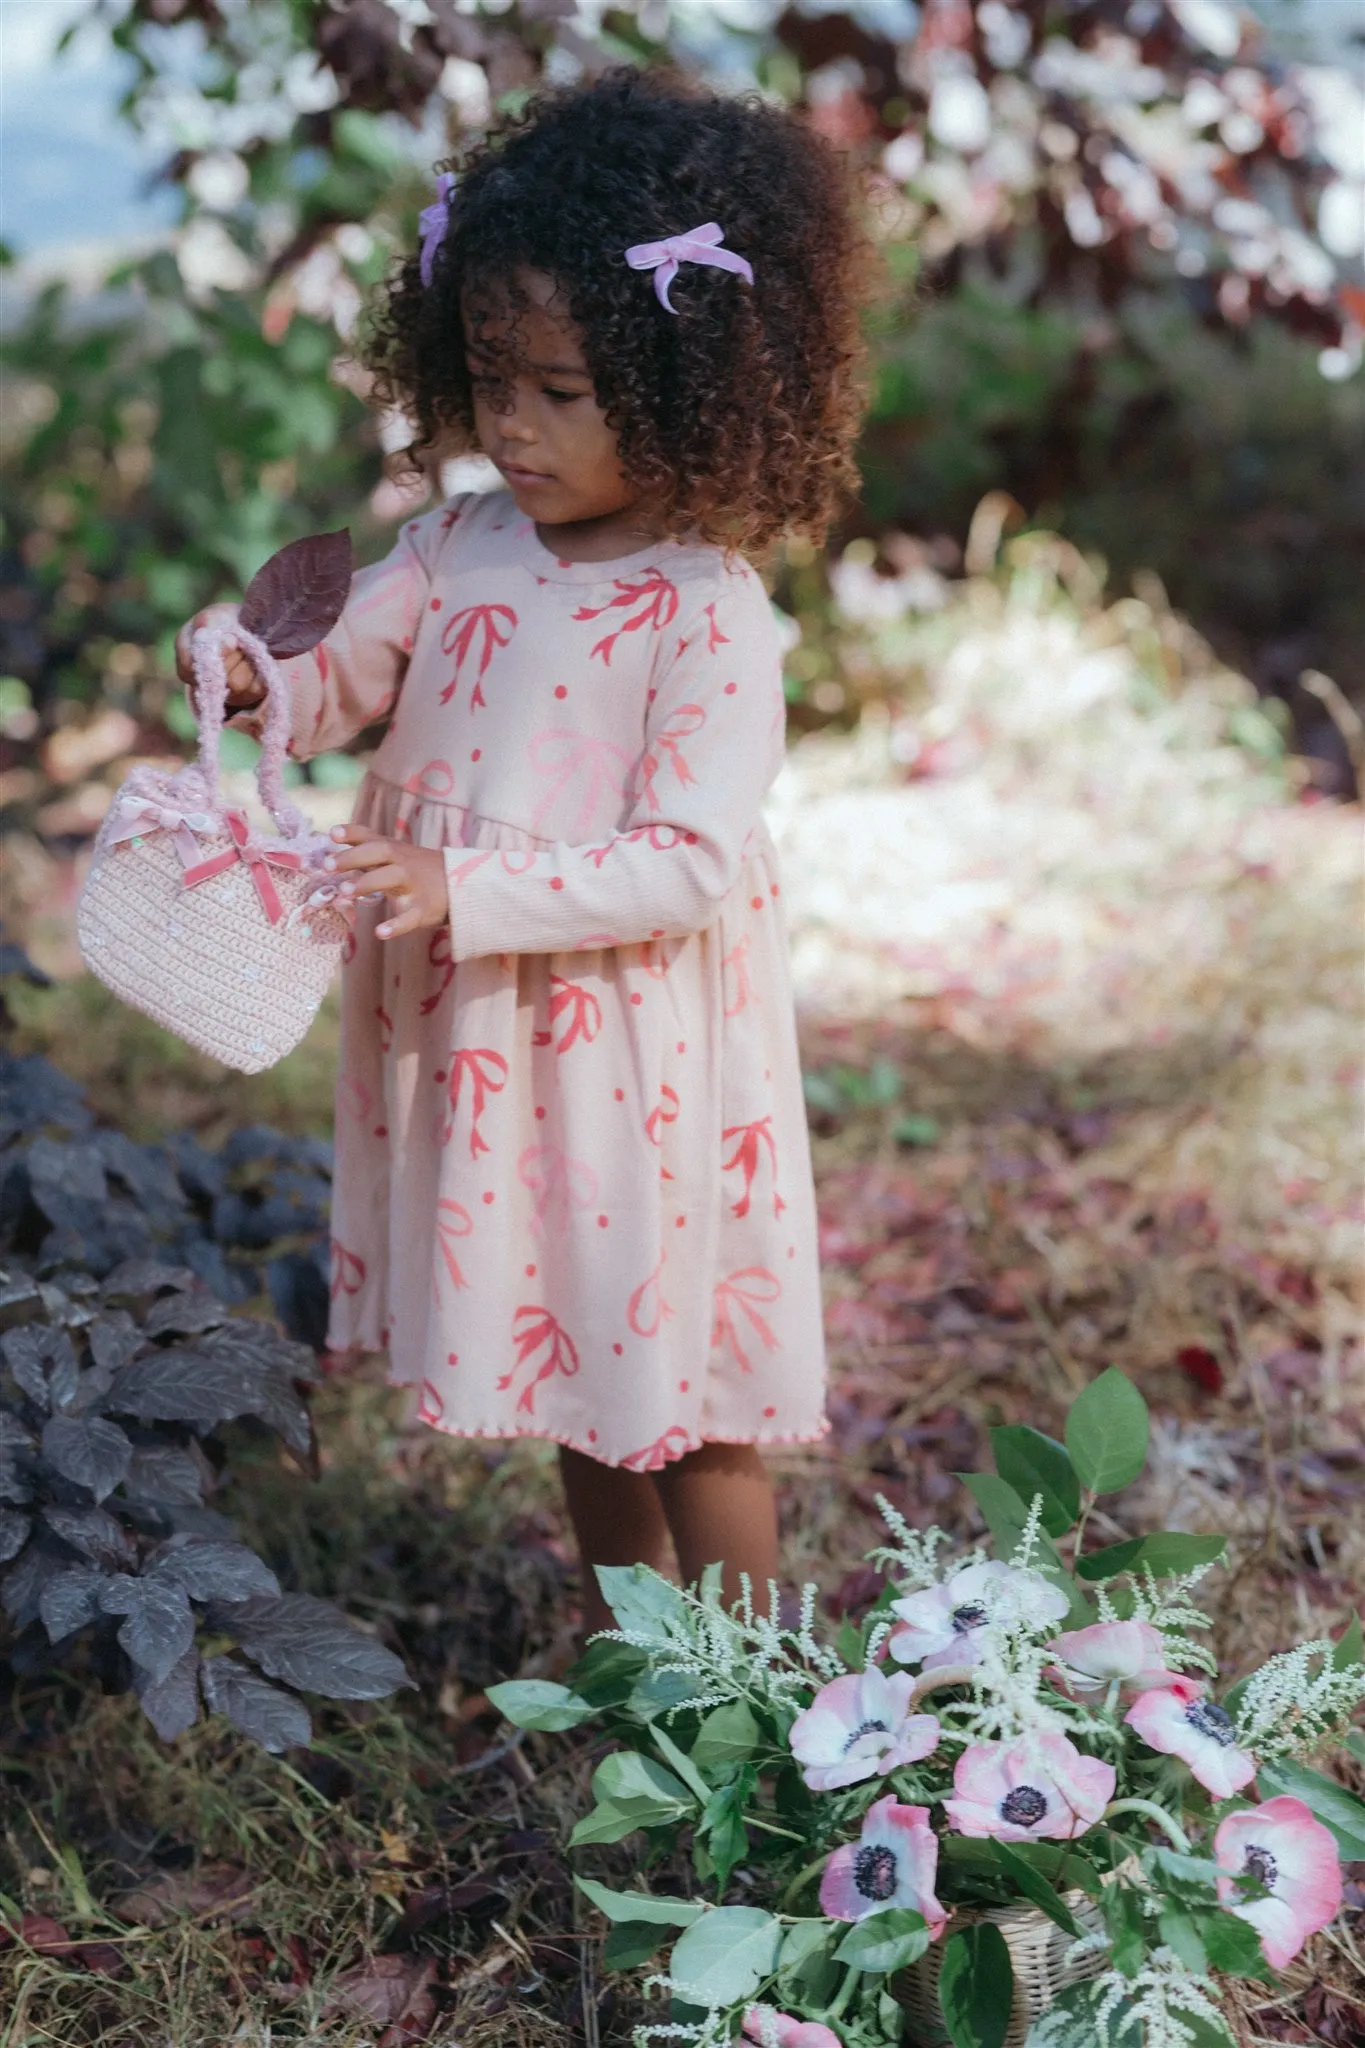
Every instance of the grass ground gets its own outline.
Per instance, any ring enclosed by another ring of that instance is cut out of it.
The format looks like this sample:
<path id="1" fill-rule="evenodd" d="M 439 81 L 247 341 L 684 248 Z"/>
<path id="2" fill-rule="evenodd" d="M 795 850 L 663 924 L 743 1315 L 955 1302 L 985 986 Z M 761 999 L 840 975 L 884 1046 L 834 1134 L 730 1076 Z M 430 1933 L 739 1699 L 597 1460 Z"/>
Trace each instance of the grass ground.
<path id="1" fill-rule="evenodd" d="M 979 579 L 936 624 L 938 648 L 900 645 L 894 658 L 944 676 L 929 713 L 950 768 L 908 775 L 894 724 L 811 756 L 792 787 L 783 835 L 822 1219 L 833 1428 L 822 1446 L 777 1456 L 789 1578 L 816 1580 L 831 1615 L 867 1596 L 858 1559 L 877 1539 L 875 1496 L 967 1537 L 974 1512 L 953 1474 L 983 1462 L 985 1429 L 1012 1418 L 1055 1429 L 1071 1395 L 1105 1363 L 1138 1380 L 1155 1413 L 1150 1471 L 1095 1524 L 1106 1541 L 1155 1522 L 1228 1534 L 1228 1568 L 1207 1582 L 1217 1648 L 1229 1677 L 1300 1638 L 1341 1628 L 1365 1578 L 1365 1397 L 1359 1331 L 1358 1170 L 1348 1102 L 1358 1060 L 1353 862 L 1336 816 L 1312 815 L 1222 730 L 1239 697 L 1201 688 L 1162 618 L 1136 620 Z M 15 1691 L 0 1765 L 0 1904 L 32 1916 L 29 1943 L 0 1952 L 0 2048 L 400 2047 L 613 2048 L 643 2015 L 630 1980 L 603 1975 L 599 1939 L 560 1850 L 593 1762 L 579 1735 L 507 1739 L 484 1689 L 510 1672 L 552 1676 L 570 1659 L 578 1592 L 550 1455 L 535 1446 L 460 1445 L 408 1428 L 394 1398 L 363 1375 L 327 1381 L 315 1402 L 321 1470 L 314 1481 L 245 1446 L 233 1505 L 288 1584 L 335 1596 L 404 1652 L 417 1685 L 389 1705 L 321 1711 L 314 1750 L 272 1760 L 211 1724 L 162 1747 L 134 1706 L 68 1679 Z M 231 1080 L 116 1009 L 88 982 L 19 998 L 19 1049 L 46 1049 L 86 1084 L 97 1107 L 141 1136 L 181 1122 L 211 1138 L 246 1120 L 327 1129 L 331 1025 L 270 1076 Z M 1365 2041 L 1365 1870 L 1356 1869 L 1344 1918 L 1303 1953 L 1279 2002 L 1237 2008 L 1242 2043 Z M 1097 654 L 1140 673 L 1151 647 L 1183 685 L 1186 710 L 1084 732 Z M 879 846 L 877 871 L 832 903 L 825 883 L 846 799 Z M 1048 699 L 1025 731 L 993 710 L 996 673 L 1044 675 Z M 629 1869 L 630 1843 L 589 1853 L 600 1873 Z"/>

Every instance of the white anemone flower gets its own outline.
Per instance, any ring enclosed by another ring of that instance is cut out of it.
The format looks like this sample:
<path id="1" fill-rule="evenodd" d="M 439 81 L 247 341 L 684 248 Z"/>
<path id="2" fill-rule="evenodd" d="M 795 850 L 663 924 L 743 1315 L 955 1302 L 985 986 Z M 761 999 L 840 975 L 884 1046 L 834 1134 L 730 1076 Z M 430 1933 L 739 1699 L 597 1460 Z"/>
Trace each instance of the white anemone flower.
<path id="1" fill-rule="evenodd" d="M 889 1651 L 900 1663 L 919 1663 L 924 1670 L 977 1662 L 981 1652 L 974 1633 L 992 1622 L 1023 1622 L 1034 1628 L 1050 1628 L 1067 1614 L 1070 1604 L 1065 1594 L 1036 1571 L 993 1561 L 965 1567 L 943 1583 L 891 1603 L 899 1622 L 889 1638 Z"/>

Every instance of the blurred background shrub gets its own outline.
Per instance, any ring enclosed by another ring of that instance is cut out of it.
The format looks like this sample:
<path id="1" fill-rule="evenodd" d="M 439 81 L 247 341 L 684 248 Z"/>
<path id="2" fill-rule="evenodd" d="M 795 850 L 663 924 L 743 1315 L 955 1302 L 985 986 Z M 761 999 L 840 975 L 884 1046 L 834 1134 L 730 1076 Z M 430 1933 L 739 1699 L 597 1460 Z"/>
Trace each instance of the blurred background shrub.
<path id="1" fill-rule="evenodd" d="M 1365 378 L 1362 373 L 1365 100 L 1351 75 L 1350 13 L 1325 0 L 1272 8 L 1275 30 L 1223 0 L 802 0 L 633 0 L 94 0 L 69 35 L 98 24 L 123 56 L 128 82 L 120 117 L 155 151 L 179 224 L 82 294 L 59 276 L 12 289 L 2 351 L 7 383 L 0 565 L 0 721 L 15 751 L 3 795 L 22 808 L 46 804 L 46 836 L 81 837 L 99 820 L 51 792 L 186 725 L 170 684 L 172 633 L 199 603 L 238 591 L 267 552 L 298 533 L 348 522 L 364 558 L 382 552 L 396 520 L 452 477 L 405 473 L 406 421 L 374 416 L 347 353 L 366 293 L 412 236 L 437 161 L 543 79 L 573 79 L 619 61 L 668 62 L 795 103 L 866 170 L 871 222 L 885 255 L 886 290 L 869 313 L 876 383 L 863 448 L 864 491 L 834 546 L 913 606 L 956 570 L 982 495 L 1004 492 L 1003 524 L 1052 526 L 1124 580 L 1155 576 L 1225 656 L 1286 702 L 1326 787 L 1350 787 L 1341 697 L 1365 701 Z M 798 553 L 780 566 L 778 597 L 805 629 L 788 686 L 798 727 L 851 718 L 867 690 L 845 686 L 824 561 Z M 1330 708 L 1304 672 L 1338 686 Z"/>

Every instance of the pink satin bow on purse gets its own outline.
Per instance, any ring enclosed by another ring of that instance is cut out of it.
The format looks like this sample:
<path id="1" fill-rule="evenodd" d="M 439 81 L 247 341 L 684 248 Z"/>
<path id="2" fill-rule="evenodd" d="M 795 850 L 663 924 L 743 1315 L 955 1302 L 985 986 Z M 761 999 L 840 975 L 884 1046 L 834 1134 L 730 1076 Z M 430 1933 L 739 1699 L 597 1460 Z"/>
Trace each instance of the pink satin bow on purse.
<path id="1" fill-rule="evenodd" d="M 677 313 L 668 294 L 682 262 L 691 262 L 723 269 L 739 275 L 752 287 L 754 280 L 752 267 L 746 259 L 723 247 L 724 230 L 718 223 L 710 222 L 678 235 L 634 245 L 625 251 L 625 259 L 633 270 L 653 270 L 655 292 L 662 306 L 671 313 Z"/>

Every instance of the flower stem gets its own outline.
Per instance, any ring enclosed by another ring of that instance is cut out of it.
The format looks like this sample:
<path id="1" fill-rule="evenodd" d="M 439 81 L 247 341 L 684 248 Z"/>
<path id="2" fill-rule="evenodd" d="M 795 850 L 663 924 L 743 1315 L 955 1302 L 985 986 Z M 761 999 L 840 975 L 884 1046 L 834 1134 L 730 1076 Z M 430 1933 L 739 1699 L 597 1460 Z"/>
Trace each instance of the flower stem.
<path id="1" fill-rule="evenodd" d="M 965 1663 L 960 1665 L 945 1666 L 923 1673 L 916 1679 L 910 1703 L 914 1704 L 934 1691 L 971 1684 L 977 1676 L 977 1666 Z"/>
<path id="2" fill-rule="evenodd" d="M 1156 1803 L 1145 1799 L 1133 1797 L 1114 1801 L 1105 1810 L 1103 1817 L 1107 1821 L 1116 1814 L 1127 1812 L 1139 1813 L 1158 1824 L 1179 1853 L 1186 1855 L 1191 1854 L 1191 1844 L 1174 1818 Z"/>
<path id="3" fill-rule="evenodd" d="M 828 1860 L 830 1850 L 825 1850 L 800 1871 L 789 1883 L 781 1898 L 779 1910 L 785 1910 L 792 1905 L 806 1883 L 822 1869 Z"/>
<path id="4" fill-rule="evenodd" d="M 852 1998 L 860 1972 L 856 1965 L 849 1964 L 843 1982 L 834 2000 L 825 2010 L 822 2016 L 823 2020 L 836 2020 L 842 2018 Z"/>
<path id="5" fill-rule="evenodd" d="M 1075 1531 L 1072 1558 L 1072 1568 L 1074 1572 L 1082 1553 L 1082 1548 L 1085 1531 L 1092 1510 L 1096 1503 L 1097 1494 L 1087 1489 L 1083 1496 L 1082 1507 Z"/>

